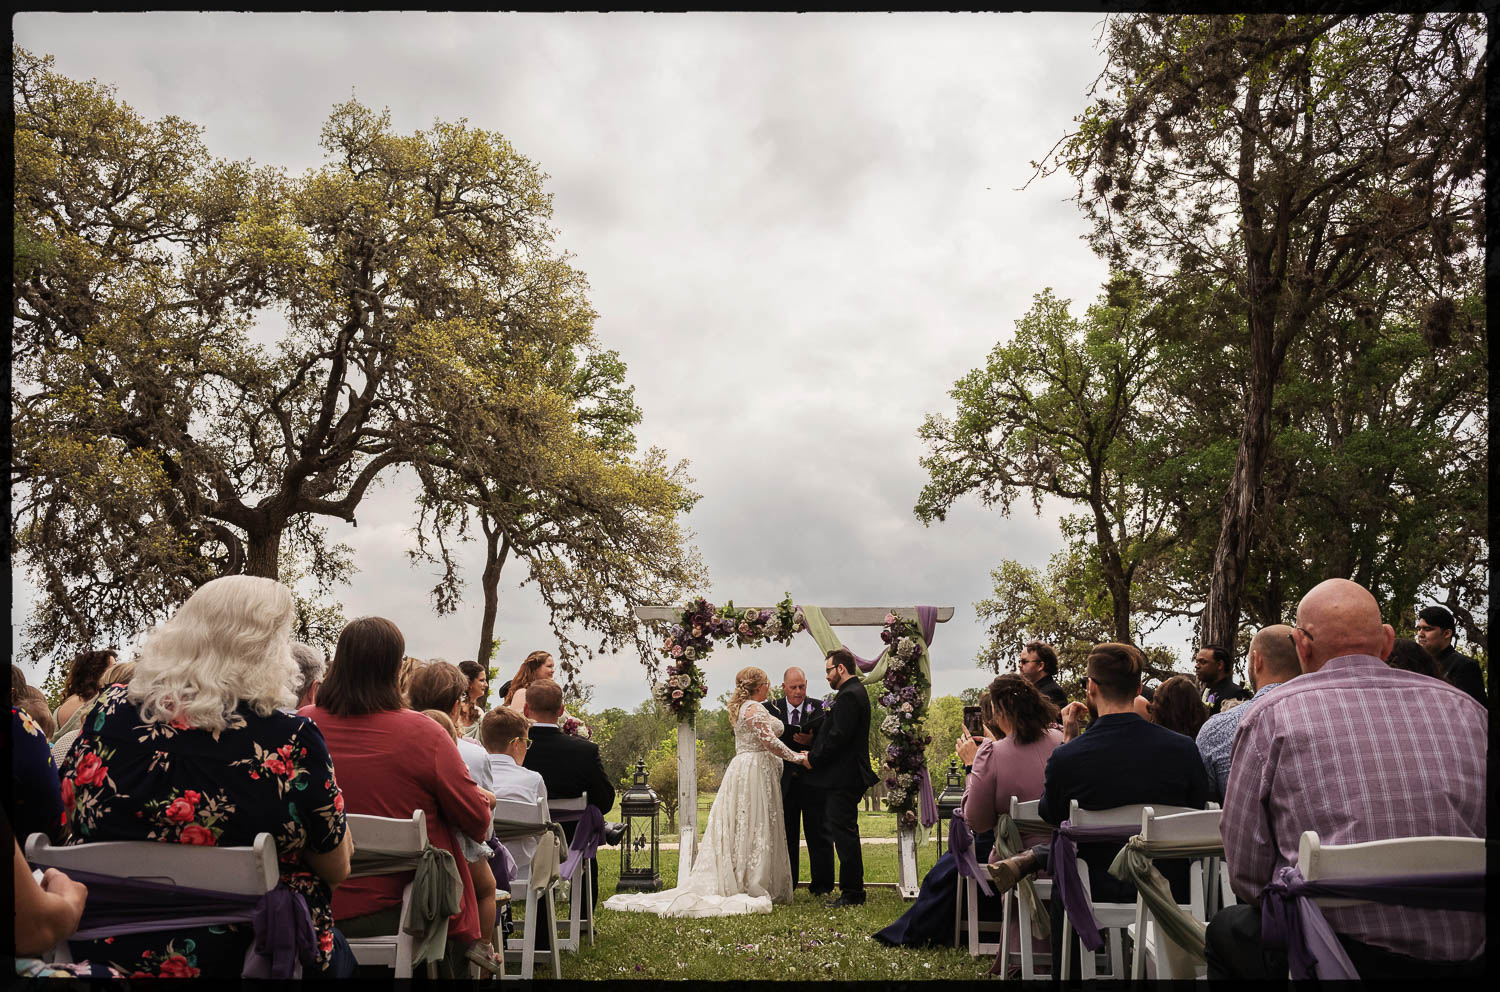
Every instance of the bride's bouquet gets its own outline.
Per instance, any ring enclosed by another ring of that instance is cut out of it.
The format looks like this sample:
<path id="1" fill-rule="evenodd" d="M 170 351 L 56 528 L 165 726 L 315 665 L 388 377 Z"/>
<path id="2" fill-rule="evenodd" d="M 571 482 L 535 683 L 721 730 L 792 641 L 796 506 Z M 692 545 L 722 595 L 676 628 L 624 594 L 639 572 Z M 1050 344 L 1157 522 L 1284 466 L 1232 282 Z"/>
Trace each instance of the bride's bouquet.
<path id="1" fill-rule="evenodd" d="M 589 727 L 576 717 L 570 716 L 563 721 L 560 729 L 564 734 L 589 739 L 591 738 L 591 732 Z"/>

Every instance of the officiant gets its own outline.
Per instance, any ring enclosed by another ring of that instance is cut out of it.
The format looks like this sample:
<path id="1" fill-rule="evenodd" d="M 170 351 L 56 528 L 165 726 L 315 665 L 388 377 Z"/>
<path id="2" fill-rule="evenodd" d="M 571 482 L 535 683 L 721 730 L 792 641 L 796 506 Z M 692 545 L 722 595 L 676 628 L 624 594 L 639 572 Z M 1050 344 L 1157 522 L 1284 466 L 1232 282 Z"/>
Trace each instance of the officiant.
<path id="1" fill-rule="evenodd" d="M 806 833 L 810 870 L 810 891 L 815 896 L 831 893 L 834 885 L 834 867 L 833 848 L 823 829 L 823 799 L 821 791 L 806 784 L 806 769 L 787 762 L 782 769 L 781 788 L 789 859 L 794 889 L 799 875 L 799 832 Z M 818 724 L 824 717 L 822 700 L 807 697 L 807 677 L 800 668 L 792 667 L 784 672 L 781 697 L 766 703 L 768 711 L 784 724 L 781 742 L 794 751 L 807 751 Z"/>

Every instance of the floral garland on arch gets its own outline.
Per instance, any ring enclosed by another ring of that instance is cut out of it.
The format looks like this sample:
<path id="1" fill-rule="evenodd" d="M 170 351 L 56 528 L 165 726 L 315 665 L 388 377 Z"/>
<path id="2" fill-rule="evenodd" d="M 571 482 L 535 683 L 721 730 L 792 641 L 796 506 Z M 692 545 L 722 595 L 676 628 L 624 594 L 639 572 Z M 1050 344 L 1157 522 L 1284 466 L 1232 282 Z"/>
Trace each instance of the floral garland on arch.
<path id="1" fill-rule="evenodd" d="M 668 662 L 666 676 L 655 691 L 656 697 L 681 719 L 693 720 L 708 688 L 701 664 L 712 653 L 715 641 L 725 641 L 729 647 L 757 648 L 767 642 L 789 644 L 794 634 L 806 630 L 806 621 L 799 607 L 794 606 L 789 594 L 771 609 L 737 609 L 731 600 L 719 609 L 700 596 L 685 603 L 679 619 L 670 627 L 661 651 Z"/>
<path id="2" fill-rule="evenodd" d="M 902 826 L 916 826 L 921 792 L 921 776 L 926 766 L 925 751 L 932 738 L 924 732 L 925 702 L 930 689 L 919 664 L 925 644 L 915 622 L 887 613 L 881 635 L 882 641 L 888 646 L 882 683 L 885 690 L 878 701 L 889 713 L 880 728 L 891 739 L 884 756 L 890 772 L 885 781 L 888 791 L 885 801 L 886 808 L 897 814 Z"/>

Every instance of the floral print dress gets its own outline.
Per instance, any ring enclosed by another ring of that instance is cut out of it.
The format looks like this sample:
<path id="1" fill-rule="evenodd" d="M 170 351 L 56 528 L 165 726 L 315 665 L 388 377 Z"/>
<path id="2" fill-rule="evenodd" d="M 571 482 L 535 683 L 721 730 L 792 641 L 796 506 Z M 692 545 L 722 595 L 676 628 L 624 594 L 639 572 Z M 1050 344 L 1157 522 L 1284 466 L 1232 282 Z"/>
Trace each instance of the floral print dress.
<path id="1" fill-rule="evenodd" d="M 322 734 L 311 720 L 281 711 L 264 718 L 242 703 L 225 730 L 215 733 L 181 724 L 147 723 L 127 697 L 127 685 L 110 686 L 89 716 L 61 769 L 61 795 L 70 843 L 131 840 L 216 846 L 250 846 L 258 833 L 269 832 L 275 840 L 282 881 L 305 897 L 317 932 L 320 965 L 326 968 L 332 945 L 331 890 L 300 858 L 304 849 L 323 854 L 340 846 L 346 830 L 344 802 Z M 253 932 L 247 923 L 72 943 L 74 958 L 109 963 L 131 977 L 239 977 Z"/>

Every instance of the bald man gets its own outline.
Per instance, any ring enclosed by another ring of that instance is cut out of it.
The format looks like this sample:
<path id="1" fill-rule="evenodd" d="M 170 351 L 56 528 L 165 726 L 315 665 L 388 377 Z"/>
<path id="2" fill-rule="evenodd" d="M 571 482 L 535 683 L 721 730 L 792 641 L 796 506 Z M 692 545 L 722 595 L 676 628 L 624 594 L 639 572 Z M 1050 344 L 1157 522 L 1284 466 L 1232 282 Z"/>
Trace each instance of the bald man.
<path id="1" fill-rule="evenodd" d="M 1292 639 L 1293 627 L 1277 624 L 1263 628 L 1252 640 L 1249 651 L 1249 675 L 1253 696 L 1246 702 L 1210 716 L 1200 729 L 1196 739 L 1210 782 L 1213 799 L 1222 800 L 1229 773 L 1232 747 L 1237 729 L 1253 703 L 1271 690 L 1300 674 L 1300 662 Z"/>
<path id="2" fill-rule="evenodd" d="M 800 835 L 806 833 L 810 871 L 810 891 L 815 895 L 830 894 L 834 886 L 834 850 L 823 829 L 823 794 L 804 781 L 803 769 L 783 762 L 781 787 L 790 868 L 795 890 L 800 870 Z M 812 741 L 814 729 L 824 716 L 822 699 L 808 698 L 806 674 L 799 667 L 790 667 L 784 672 L 781 698 L 766 703 L 767 710 L 785 725 L 781 741 L 795 751 L 807 751 Z"/>
<path id="3" fill-rule="evenodd" d="M 1439 680 L 1384 665 L 1395 636 L 1368 590 L 1345 579 L 1331 579 L 1319 584 L 1301 600 L 1292 632 L 1302 674 L 1247 708 L 1234 741 L 1221 825 L 1231 886 L 1243 903 L 1216 913 L 1207 930 L 1208 978 L 1286 980 L 1286 954 L 1261 945 L 1261 893 L 1279 867 L 1296 863 L 1301 833 L 1315 829 L 1324 844 L 1345 844 L 1412 836 L 1486 837 L 1487 711 L 1464 692 Z M 1369 904 L 1324 909 L 1324 915 L 1358 972 L 1366 978 L 1440 980 L 1467 977 L 1482 965 L 1486 925 L 1482 914 Z"/>

